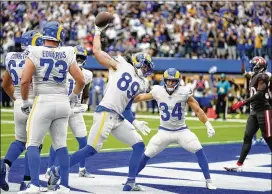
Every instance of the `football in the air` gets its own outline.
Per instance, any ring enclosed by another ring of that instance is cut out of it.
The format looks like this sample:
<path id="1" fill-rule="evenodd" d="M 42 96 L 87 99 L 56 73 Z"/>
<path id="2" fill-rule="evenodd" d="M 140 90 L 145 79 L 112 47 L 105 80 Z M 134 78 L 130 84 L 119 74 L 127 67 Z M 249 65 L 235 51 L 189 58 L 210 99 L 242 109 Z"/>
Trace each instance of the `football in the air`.
<path id="1" fill-rule="evenodd" d="M 95 21 L 95 25 L 99 27 L 104 27 L 108 24 L 113 21 L 114 18 L 113 15 L 108 12 L 101 12 L 96 16 Z"/>

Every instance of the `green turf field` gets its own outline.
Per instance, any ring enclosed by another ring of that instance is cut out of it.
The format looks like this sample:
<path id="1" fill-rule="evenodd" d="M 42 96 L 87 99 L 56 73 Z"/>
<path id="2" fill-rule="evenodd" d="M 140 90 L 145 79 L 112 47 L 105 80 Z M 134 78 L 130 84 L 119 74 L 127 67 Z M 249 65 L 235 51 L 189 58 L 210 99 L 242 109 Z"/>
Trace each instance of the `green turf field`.
<path id="1" fill-rule="evenodd" d="M 238 141 L 242 141 L 245 124 L 245 120 L 239 120 L 239 122 L 233 121 L 211 121 L 216 131 L 216 135 L 214 137 L 210 138 L 207 137 L 206 128 L 204 124 L 197 120 L 191 120 L 189 117 L 186 123 L 188 127 L 197 135 L 201 143 L 220 143 Z M 1 158 L 5 155 L 8 148 L 10 144 L 14 139 L 14 131 L 13 114 L 12 112 L 8 112 L 4 109 L 2 109 L 1 114 Z M 111 135 L 105 142 L 103 147 L 103 151 L 129 149 L 128 146 L 120 142 Z M 138 119 L 140 120 L 144 120 L 148 122 L 149 126 L 152 130 L 148 136 L 142 136 L 146 145 L 151 137 L 157 132 L 157 128 L 159 125 L 159 118 L 146 118 L 144 119 Z M 68 132 L 68 137 L 67 141 L 69 152 L 73 152 L 78 149 L 78 145 L 76 140 L 70 130 Z M 48 134 L 45 139 L 44 144 L 42 151 L 42 155 L 48 155 L 50 144 L 50 138 Z M 84 117 L 86 123 L 88 132 L 92 123 L 92 117 L 89 112 Z M 39 130 L 38 125 L 36 130 Z"/>

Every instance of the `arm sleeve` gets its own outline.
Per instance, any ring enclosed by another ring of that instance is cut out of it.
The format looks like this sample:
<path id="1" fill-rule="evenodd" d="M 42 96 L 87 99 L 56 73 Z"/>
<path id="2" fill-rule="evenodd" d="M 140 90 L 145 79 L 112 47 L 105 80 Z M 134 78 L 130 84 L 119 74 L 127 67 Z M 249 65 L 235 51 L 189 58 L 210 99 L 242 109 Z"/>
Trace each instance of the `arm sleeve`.
<path id="1" fill-rule="evenodd" d="M 127 120 L 131 123 L 133 123 L 134 119 L 135 121 L 135 116 L 132 111 L 131 108 L 134 98 L 133 100 L 132 98 L 123 112 L 122 114 L 126 120 Z"/>

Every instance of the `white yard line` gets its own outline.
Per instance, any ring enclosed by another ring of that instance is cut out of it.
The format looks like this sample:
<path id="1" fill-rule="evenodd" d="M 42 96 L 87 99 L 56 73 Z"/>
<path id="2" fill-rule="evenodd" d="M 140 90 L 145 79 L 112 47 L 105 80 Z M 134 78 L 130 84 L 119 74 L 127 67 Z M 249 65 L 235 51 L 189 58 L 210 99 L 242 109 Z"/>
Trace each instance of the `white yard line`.
<path id="1" fill-rule="evenodd" d="M 238 127 L 236 128 L 240 127 L 242 128 L 246 126 L 241 124 L 239 125 L 230 125 L 232 126 L 226 125 L 213 125 L 215 129 L 228 129 L 230 127 Z M 196 129 L 206 129 L 206 127 L 204 126 L 194 126 L 196 127 L 191 127 L 189 128 L 193 130 Z M 13 137 L 14 135 L 14 133 L 10 133 L 6 134 L 1 134 L 1 137 Z M 156 128 L 151 128 L 152 132 L 153 131 L 159 130 Z M 68 132 L 68 134 L 73 134 L 72 132 Z M 47 135 L 49 135 L 48 133 Z"/>
<path id="2" fill-rule="evenodd" d="M 236 123 L 246 123 L 246 119 L 229 119 L 225 120 L 221 119 L 219 119 L 215 121 L 222 122 L 233 123 L 233 122 Z M 160 119 L 160 116 L 156 115 L 136 115 L 136 118 L 151 119 Z M 198 118 L 196 117 L 186 117 L 186 120 L 198 120 Z M 13 110 L 11 109 L 3 109 L 0 111 L 5 112 L 13 112 Z M 86 112 L 88 113 L 83 113 L 84 116 L 93 116 L 93 113 L 90 113 Z M 209 119 L 210 121 L 214 121 L 216 120 L 214 119 Z"/>

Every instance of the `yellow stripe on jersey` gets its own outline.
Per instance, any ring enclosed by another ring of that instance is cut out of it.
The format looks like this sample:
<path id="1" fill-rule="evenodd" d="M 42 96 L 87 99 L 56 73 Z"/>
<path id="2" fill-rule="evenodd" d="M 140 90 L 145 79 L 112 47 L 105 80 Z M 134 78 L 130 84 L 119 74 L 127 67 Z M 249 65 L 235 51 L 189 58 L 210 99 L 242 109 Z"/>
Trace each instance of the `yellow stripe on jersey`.
<path id="1" fill-rule="evenodd" d="M 61 38 L 61 33 L 64 28 L 61 26 L 59 26 L 57 33 L 57 39 L 58 41 L 62 41 Z"/>
<path id="2" fill-rule="evenodd" d="M 38 99 L 38 96 L 36 96 L 34 101 L 33 106 L 31 110 L 30 114 L 28 118 L 27 125 L 27 145 L 29 143 L 30 133 L 30 127 L 31 123 L 34 110 L 35 110 Z"/>
<path id="3" fill-rule="evenodd" d="M 98 141 L 99 138 L 102 130 L 104 126 L 107 113 L 108 112 L 104 112 L 103 114 L 102 121 L 97 134 L 94 141 L 93 147 L 96 148 Z"/>

